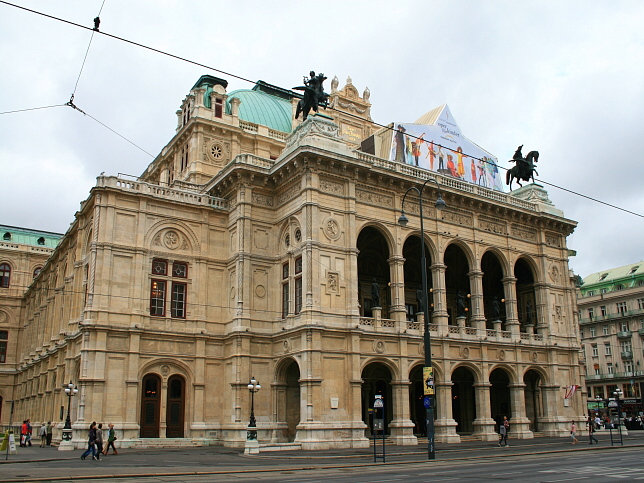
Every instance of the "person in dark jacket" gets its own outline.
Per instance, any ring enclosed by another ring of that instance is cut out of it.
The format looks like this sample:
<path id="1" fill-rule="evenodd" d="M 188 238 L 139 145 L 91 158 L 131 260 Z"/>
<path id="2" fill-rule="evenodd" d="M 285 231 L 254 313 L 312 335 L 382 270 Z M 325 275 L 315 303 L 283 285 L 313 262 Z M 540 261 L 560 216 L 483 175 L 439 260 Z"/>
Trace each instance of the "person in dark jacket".
<path id="1" fill-rule="evenodd" d="M 97 436 L 96 431 L 96 422 L 92 422 L 89 428 L 88 439 L 88 448 L 81 456 L 82 461 L 88 456 L 91 451 L 92 454 L 92 459 L 97 461 L 96 450 L 96 440 Z"/>

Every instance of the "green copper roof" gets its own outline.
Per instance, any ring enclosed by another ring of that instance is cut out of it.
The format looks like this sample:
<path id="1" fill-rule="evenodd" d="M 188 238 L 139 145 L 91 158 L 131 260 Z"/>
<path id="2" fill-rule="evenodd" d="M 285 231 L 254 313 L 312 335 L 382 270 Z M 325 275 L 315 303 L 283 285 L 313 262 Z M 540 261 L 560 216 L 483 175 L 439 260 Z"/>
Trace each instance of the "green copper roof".
<path id="1" fill-rule="evenodd" d="M 41 246 L 49 248 L 55 248 L 58 244 L 63 235 L 61 234 L 43 231 L 4 225 L 0 225 L 0 242 L 37 246 Z"/>
<path id="2" fill-rule="evenodd" d="M 593 273 L 583 278 L 583 283 L 580 289 L 583 296 L 590 291 L 594 291 L 597 295 L 597 291 L 603 289 L 610 291 L 621 288 L 629 288 L 639 285 L 640 281 L 644 280 L 644 260 L 626 265 Z"/>
<path id="3" fill-rule="evenodd" d="M 292 106 L 289 100 L 258 90 L 250 90 L 242 89 L 230 92 L 226 101 L 226 113 L 231 114 L 231 107 L 230 103 L 232 99 L 237 98 L 241 101 L 239 108 L 239 118 L 242 120 L 265 126 L 275 130 L 287 133 L 291 132 L 292 128 L 291 117 L 292 119 Z"/>

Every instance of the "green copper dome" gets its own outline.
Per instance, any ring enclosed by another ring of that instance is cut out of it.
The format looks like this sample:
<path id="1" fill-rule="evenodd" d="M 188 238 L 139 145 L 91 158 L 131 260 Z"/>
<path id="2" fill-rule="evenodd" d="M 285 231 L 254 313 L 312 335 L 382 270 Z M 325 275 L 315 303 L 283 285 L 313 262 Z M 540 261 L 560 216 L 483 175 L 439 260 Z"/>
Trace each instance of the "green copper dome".
<path id="1" fill-rule="evenodd" d="M 241 89 L 230 92 L 226 101 L 226 113 L 231 114 L 231 100 L 237 98 L 241 101 L 238 114 L 240 119 L 249 122 L 266 126 L 275 130 L 287 133 L 291 132 L 292 128 L 292 106 L 291 102 L 286 95 L 273 95 L 263 91 L 256 86 L 253 90 Z M 292 93 L 294 98 L 297 95 Z"/>

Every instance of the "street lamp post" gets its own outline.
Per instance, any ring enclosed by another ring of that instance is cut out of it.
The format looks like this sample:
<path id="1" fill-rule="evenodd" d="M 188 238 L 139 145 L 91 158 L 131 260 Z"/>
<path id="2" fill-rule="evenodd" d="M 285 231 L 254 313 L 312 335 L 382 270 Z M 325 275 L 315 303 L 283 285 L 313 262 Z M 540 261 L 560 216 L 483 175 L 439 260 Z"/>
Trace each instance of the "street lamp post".
<path id="1" fill-rule="evenodd" d="M 429 325 L 429 312 L 427 278 L 427 267 L 425 253 L 423 211 L 423 201 L 422 197 L 423 191 L 428 182 L 432 181 L 437 185 L 438 195 L 435 205 L 436 209 L 441 210 L 447 205 L 441 196 L 439 183 L 433 178 L 428 178 L 422 185 L 420 189 L 415 186 L 408 188 L 403 197 L 401 205 L 401 214 L 397 222 L 403 227 L 409 222 L 404 211 L 404 204 L 407 194 L 411 191 L 415 191 L 419 197 L 419 205 L 421 240 L 420 248 L 421 250 L 421 277 L 423 297 L 424 323 L 424 364 L 431 377 L 431 388 L 429 381 L 425 381 L 425 392 L 429 404 L 425 404 L 426 410 L 426 423 L 428 443 L 428 459 L 435 459 L 434 424 L 434 405 L 435 397 L 433 383 L 433 379 L 431 355 L 431 343 Z"/>
<path id="2" fill-rule="evenodd" d="M 613 393 L 614 396 L 617 404 L 617 418 L 618 430 L 620 438 L 620 444 L 623 445 L 623 440 L 620 419 L 621 408 L 620 405 L 620 400 L 623 393 L 621 389 L 617 388 Z"/>
<path id="3" fill-rule="evenodd" d="M 71 402 L 71 398 L 78 394 L 78 388 L 70 381 L 68 384 L 64 385 L 64 391 L 68 398 L 68 403 L 67 414 L 65 423 L 64 427 L 62 431 L 62 440 L 59 446 L 59 450 L 72 450 L 73 448 L 72 442 L 73 432 L 71 422 L 70 412 Z"/>
<path id="4" fill-rule="evenodd" d="M 253 376 L 249 382 L 247 386 L 251 395 L 251 405 L 249 427 L 248 435 L 248 439 L 257 439 L 256 422 L 254 411 L 254 394 L 260 390 L 261 386 L 257 380 Z"/>

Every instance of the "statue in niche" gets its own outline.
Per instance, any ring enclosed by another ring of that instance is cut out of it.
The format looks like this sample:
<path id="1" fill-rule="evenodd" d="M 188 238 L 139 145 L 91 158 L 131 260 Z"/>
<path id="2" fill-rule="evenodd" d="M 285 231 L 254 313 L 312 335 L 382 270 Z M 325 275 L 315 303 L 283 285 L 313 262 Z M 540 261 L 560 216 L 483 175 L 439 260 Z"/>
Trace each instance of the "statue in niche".
<path id="1" fill-rule="evenodd" d="M 298 102 L 296 110 L 295 118 L 298 119 L 301 112 L 303 113 L 303 120 L 306 120 L 310 111 L 318 112 L 318 106 L 321 105 L 326 109 L 328 105 L 328 94 L 324 92 L 323 83 L 327 78 L 321 73 L 316 76 L 315 71 L 310 71 L 309 78 L 305 76 L 303 80 L 304 85 L 292 88 L 295 90 L 300 90 L 304 91 L 303 98 Z"/>
<path id="2" fill-rule="evenodd" d="M 418 309 L 418 313 L 424 313 L 425 305 L 424 307 L 424 302 L 423 291 L 419 288 L 416 292 L 416 297 Z"/>
<path id="3" fill-rule="evenodd" d="M 492 301 L 492 319 L 495 320 L 500 320 L 501 316 L 502 306 L 502 302 L 504 301 L 501 297 L 497 296 L 495 296 Z"/>
<path id="4" fill-rule="evenodd" d="M 466 299 L 465 294 L 461 291 L 460 290 L 457 294 L 456 300 L 457 306 L 457 317 L 465 317 L 466 315 Z"/>
<path id="5" fill-rule="evenodd" d="M 523 144 L 517 148 L 512 159 L 508 162 L 514 162 L 517 164 L 506 172 L 506 184 L 510 186 L 510 190 L 512 190 L 512 182 L 515 178 L 520 187 L 521 186 L 520 179 L 527 182 L 531 179 L 534 184 L 534 174 L 539 174 L 536 170 L 535 163 L 538 161 L 539 155 L 538 151 L 530 151 L 526 157 L 523 157 L 522 152 Z"/>
<path id="6" fill-rule="evenodd" d="M 380 288 L 378 283 L 375 277 L 374 277 L 371 285 L 371 289 L 372 307 L 380 307 Z"/>
<path id="7" fill-rule="evenodd" d="M 530 301 L 527 301 L 526 305 L 525 306 L 525 323 L 528 324 L 532 324 L 532 305 Z"/>

